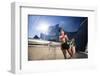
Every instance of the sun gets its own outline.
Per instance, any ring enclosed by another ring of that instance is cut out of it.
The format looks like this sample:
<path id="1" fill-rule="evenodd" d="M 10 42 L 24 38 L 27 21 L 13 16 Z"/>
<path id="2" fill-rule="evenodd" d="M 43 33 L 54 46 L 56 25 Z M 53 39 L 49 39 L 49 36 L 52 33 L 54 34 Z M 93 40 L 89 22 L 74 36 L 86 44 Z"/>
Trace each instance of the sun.
<path id="1" fill-rule="evenodd" d="M 45 23 L 39 23 L 39 25 L 37 29 L 39 31 L 43 33 L 47 33 L 48 32 L 49 24 Z"/>

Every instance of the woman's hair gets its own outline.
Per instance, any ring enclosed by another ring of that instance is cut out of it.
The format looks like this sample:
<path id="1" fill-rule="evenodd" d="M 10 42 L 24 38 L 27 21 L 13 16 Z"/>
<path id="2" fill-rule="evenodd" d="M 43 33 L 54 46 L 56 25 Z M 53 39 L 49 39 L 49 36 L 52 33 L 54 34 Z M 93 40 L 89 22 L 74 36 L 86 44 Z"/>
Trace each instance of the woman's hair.
<path id="1" fill-rule="evenodd" d="M 65 36 L 66 34 L 66 33 L 62 27 L 60 30 L 60 34 L 62 30 L 63 31 Z"/>

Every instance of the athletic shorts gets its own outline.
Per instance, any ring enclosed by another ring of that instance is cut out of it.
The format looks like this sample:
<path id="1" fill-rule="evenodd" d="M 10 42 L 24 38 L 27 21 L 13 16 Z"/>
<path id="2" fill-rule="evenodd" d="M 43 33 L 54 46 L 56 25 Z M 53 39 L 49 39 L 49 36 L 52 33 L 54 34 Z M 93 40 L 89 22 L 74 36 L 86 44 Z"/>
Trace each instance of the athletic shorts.
<path id="1" fill-rule="evenodd" d="M 61 48 L 62 50 L 67 49 L 69 49 L 69 44 L 68 46 L 67 42 L 61 44 Z"/>

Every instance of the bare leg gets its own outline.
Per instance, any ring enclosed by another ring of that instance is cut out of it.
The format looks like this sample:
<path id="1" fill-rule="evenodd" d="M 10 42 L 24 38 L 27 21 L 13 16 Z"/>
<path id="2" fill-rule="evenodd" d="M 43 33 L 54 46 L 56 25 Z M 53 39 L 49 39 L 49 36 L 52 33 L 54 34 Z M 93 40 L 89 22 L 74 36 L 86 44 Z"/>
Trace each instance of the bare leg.
<path id="1" fill-rule="evenodd" d="M 74 46 L 71 48 L 74 56 L 75 52 L 76 54 L 75 46 Z"/>
<path id="2" fill-rule="evenodd" d="M 62 50 L 64 57 L 64 59 L 67 59 L 66 54 L 66 50 Z"/>
<path id="3" fill-rule="evenodd" d="M 67 50 L 70 56 L 71 59 L 72 56 L 72 52 L 71 47 Z"/>

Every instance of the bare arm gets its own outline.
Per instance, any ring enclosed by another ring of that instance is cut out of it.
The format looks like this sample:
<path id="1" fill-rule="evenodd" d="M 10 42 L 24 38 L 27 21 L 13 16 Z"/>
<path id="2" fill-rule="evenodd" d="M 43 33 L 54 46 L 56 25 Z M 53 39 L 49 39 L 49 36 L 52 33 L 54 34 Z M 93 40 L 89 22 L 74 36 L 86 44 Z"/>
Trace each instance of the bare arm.
<path id="1" fill-rule="evenodd" d="M 67 35 L 66 34 L 65 37 L 68 41 L 69 39 Z"/>
<path id="2" fill-rule="evenodd" d="M 62 36 L 59 36 L 59 41 L 61 41 Z"/>

